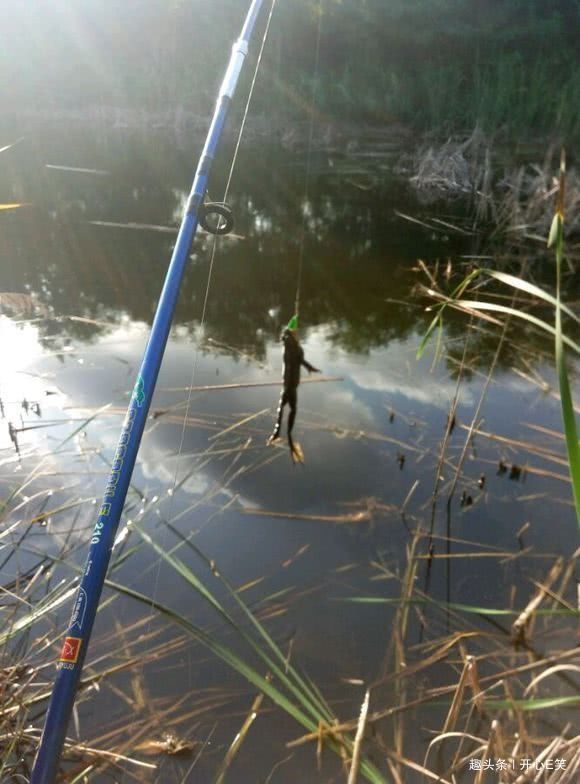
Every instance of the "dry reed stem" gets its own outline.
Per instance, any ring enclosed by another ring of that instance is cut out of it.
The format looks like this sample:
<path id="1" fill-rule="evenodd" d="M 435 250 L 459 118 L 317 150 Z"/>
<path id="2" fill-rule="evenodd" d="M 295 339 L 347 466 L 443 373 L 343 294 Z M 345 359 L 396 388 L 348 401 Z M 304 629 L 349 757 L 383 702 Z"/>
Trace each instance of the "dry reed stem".
<path id="1" fill-rule="evenodd" d="M 423 765 L 426 766 L 429 754 L 434 746 L 439 744 L 444 741 L 450 739 L 459 738 L 462 742 L 466 740 L 471 740 L 478 743 L 483 748 L 486 743 L 485 739 L 465 731 L 455 731 L 445 732 L 441 731 L 434 739 L 430 741 L 428 748 L 425 754 Z M 456 766 L 452 765 L 452 769 Z"/>
<path id="2" fill-rule="evenodd" d="M 549 758 L 553 752 L 557 749 L 561 742 L 561 738 L 556 738 L 534 758 L 531 766 L 526 771 L 516 778 L 514 784 L 525 784 L 531 780 L 534 775 L 538 773 L 538 766 L 545 760 Z"/>
<path id="3" fill-rule="evenodd" d="M 572 613 L 579 613 L 579 608 L 575 607 L 567 601 L 562 596 L 551 589 L 532 579 L 531 582 L 539 589 L 543 589 L 546 595 L 552 599 L 551 608 L 552 610 L 557 609 L 558 606 Z"/>
<path id="4" fill-rule="evenodd" d="M 551 428 L 545 427 L 541 425 L 531 422 L 522 422 L 521 424 L 524 426 L 534 430 L 543 434 L 564 442 L 565 440 L 565 435 L 561 431 L 557 431 Z"/>
<path id="5" fill-rule="evenodd" d="M 227 772 L 246 738 L 252 725 L 257 717 L 265 695 L 261 693 L 256 696 L 249 711 L 241 727 L 227 751 L 217 776 L 216 775 L 215 784 L 224 784 Z M 270 680 L 271 678 L 268 674 L 265 679 Z"/>
<path id="6" fill-rule="evenodd" d="M 115 763 L 122 761 L 127 762 L 138 767 L 153 770 L 157 769 L 158 765 L 146 762 L 115 752 L 92 747 L 67 738 L 64 744 L 64 753 L 69 754 L 73 753 L 86 754 L 109 760 Z M 39 731 L 29 730 L 22 735 L 28 738 L 36 744 Z"/>
<path id="7" fill-rule="evenodd" d="M 471 655 L 465 657 L 470 685 L 472 690 L 472 699 L 476 707 L 481 710 L 483 703 L 481 696 L 481 686 L 479 680 L 477 661 L 475 657 Z"/>
<path id="8" fill-rule="evenodd" d="M 370 521 L 372 515 L 367 511 L 362 511 L 354 513 L 348 513 L 332 515 L 328 515 L 304 514 L 288 512 L 282 512 L 270 510 L 265 510 L 257 508 L 246 507 L 239 510 L 242 514 L 277 518 L 318 522 L 326 522 L 342 524 L 358 523 Z"/>
<path id="9" fill-rule="evenodd" d="M 244 417 L 238 421 L 214 435 L 210 436 L 208 439 L 210 442 L 216 439 L 220 438 L 244 425 L 260 416 L 261 416 L 269 412 L 270 408 L 265 408 L 253 414 Z"/>
<path id="10" fill-rule="evenodd" d="M 407 635 L 410 606 L 410 599 L 413 593 L 417 572 L 416 550 L 421 540 L 421 534 L 416 533 L 406 547 L 407 564 L 402 581 L 401 603 L 398 607 L 393 627 L 393 646 L 394 670 L 397 675 L 404 671 L 407 665 L 406 661 L 405 646 Z M 403 757 L 404 739 L 404 713 L 394 715 L 394 745 L 397 755 L 395 762 L 400 778 L 403 778 L 400 766 L 400 761 Z M 395 699 L 399 705 L 407 703 L 406 682 L 397 676 L 395 682 Z"/>
<path id="11" fill-rule="evenodd" d="M 342 438 L 350 437 L 357 441 L 363 439 L 370 441 L 374 441 L 393 444 L 406 450 L 420 455 L 424 454 L 428 451 L 413 444 L 391 437 L 381 433 L 361 430 L 351 430 L 347 428 L 321 424 L 317 422 L 310 421 L 302 419 L 302 425 L 313 431 L 328 432 Z"/>
<path id="12" fill-rule="evenodd" d="M 510 704 L 510 709 L 509 709 L 511 717 L 517 721 L 518 729 L 518 747 L 522 747 L 523 751 L 527 752 L 527 750 L 531 748 L 531 741 L 527 729 L 524 717 L 522 711 L 518 709 L 509 681 L 502 679 L 499 683 L 501 684 L 506 695 L 507 700 Z"/>
<path id="13" fill-rule="evenodd" d="M 557 603 L 565 607 L 576 611 L 580 611 L 580 603 L 577 602 L 575 607 L 564 600 L 563 595 L 566 591 L 569 585 L 573 585 L 575 588 L 576 599 L 578 598 L 577 587 L 575 576 L 578 558 L 580 557 L 580 546 L 573 554 L 565 568 L 559 584 L 555 586 L 553 596 L 550 589 L 548 593 L 554 600 L 553 607 Z"/>
<path id="14" fill-rule="evenodd" d="M 463 669 L 455 690 L 451 704 L 442 729 L 442 734 L 446 734 L 454 731 L 462 705 L 464 692 L 469 673 L 469 662 L 465 661 Z"/>
<path id="15" fill-rule="evenodd" d="M 404 516 L 406 509 L 411 499 L 419 485 L 421 481 L 415 480 L 407 494 L 402 505 L 401 504 L 400 513 Z"/>
<path id="16" fill-rule="evenodd" d="M 504 344 L 507 331 L 510 321 L 510 316 L 505 320 L 502 330 L 489 370 L 480 394 L 479 399 L 471 420 L 470 424 L 467 428 L 467 433 L 448 495 L 449 503 L 454 494 L 461 473 L 468 449 L 470 445 L 476 425 L 478 421 L 483 404 Z M 515 293 L 511 299 L 511 306 L 514 307 L 516 302 L 516 297 Z"/>
<path id="17" fill-rule="evenodd" d="M 538 387 L 541 391 L 549 396 L 553 399 L 559 402 L 561 400 L 559 392 L 554 389 L 546 382 L 542 380 L 538 381 L 532 378 L 516 367 L 512 367 L 512 371 L 522 378 Z M 574 402 L 573 408 L 576 413 L 580 415 L 580 404 Z"/>
<path id="18" fill-rule="evenodd" d="M 551 568 L 545 580 L 543 585 L 540 585 L 536 594 L 530 601 L 526 607 L 514 622 L 512 626 L 512 635 L 514 640 L 520 642 L 524 639 L 526 629 L 532 617 L 534 612 L 540 605 L 546 595 L 546 592 L 562 573 L 564 565 L 564 560 L 560 557 Z"/>
<path id="19" fill-rule="evenodd" d="M 525 698 L 541 681 L 557 672 L 563 671 L 580 673 L 580 666 L 569 664 L 568 665 L 560 664 L 547 669 L 531 680 L 527 687 L 525 688 L 523 694 Z"/>
<path id="20" fill-rule="evenodd" d="M 484 773 L 483 762 L 486 760 L 491 758 L 495 748 L 496 734 L 498 724 L 496 720 L 492 721 L 488 740 L 484 751 L 480 759 L 481 765 L 475 778 L 474 784 L 481 784 L 484 777 Z"/>
<path id="21" fill-rule="evenodd" d="M 464 747 L 468 738 L 465 736 L 471 725 L 474 714 L 478 707 L 472 701 L 465 719 L 463 733 L 459 733 L 464 737 L 461 737 L 457 748 L 452 760 L 450 770 L 454 771 L 460 768 L 462 763 L 460 762 Z M 480 742 L 485 746 L 485 741 L 483 740 Z"/>
<path id="22" fill-rule="evenodd" d="M 418 772 L 429 779 L 442 784 L 453 784 L 443 777 L 434 773 L 423 766 L 407 758 L 401 756 L 394 751 L 387 748 L 387 753 L 390 758 L 401 765 Z"/>
<path id="23" fill-rule="evenodd" d="M 564 457 L 548 448 L 537 445 L 532 442 L 516 439 L 485 431 L 478 428 L 474 428 L 472 434 L 505 444 L 515 448 L 522 449 L 528 453 L 556 463 L 560 465 L 568 465 Z M 460 424 L 461 429 L 469 429 L 466 425 Z"/>
<path id="24" fill-rule="evenodd" d="M 200 392 L 262 387 L 280 387 L 282 383 L 278 380 L 259 382 L 242 382 L 225 384 L 209 385 L 203 385 L 187 387 L 179 387 L 159 388 L 157 392 L 169 392 L 173 393 L 182 392 Z M 344 381 L 344 377 L 326 376 L 317 376 L 310 378 L 305 378 L 301 380 L 301 384 L 312 384 L 334 382 Z"/>
<path id="25" fill-rule="evenodd" d="M 396 766 L 390 758 L 387 759 L 387 764 L 395 782 L 395 784 L 405 784 L 401 776 L 398 764 L 398 762 Z"/>
<path id="26" fill-rule="evenodd" d="M 370 699 L 370 690 L 367 688 L 362 705 L 353 748 L 351 765 L 347 784 L 356 784 L 361 760 L 361 749 L 365 731 Z"/>

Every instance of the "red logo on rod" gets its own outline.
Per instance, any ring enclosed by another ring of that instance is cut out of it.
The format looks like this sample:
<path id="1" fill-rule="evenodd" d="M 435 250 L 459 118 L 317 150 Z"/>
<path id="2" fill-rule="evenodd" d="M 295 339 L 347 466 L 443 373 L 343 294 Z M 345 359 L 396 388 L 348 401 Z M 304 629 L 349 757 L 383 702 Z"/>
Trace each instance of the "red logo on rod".
<path id="1" fill-rule="evenodd" d="M 73 664 L 77 662 L 82 641 L 82 638 L 66 637 L 64 640 L 63 645 L 59 659 L 59 661 L 71 663 Z"/>

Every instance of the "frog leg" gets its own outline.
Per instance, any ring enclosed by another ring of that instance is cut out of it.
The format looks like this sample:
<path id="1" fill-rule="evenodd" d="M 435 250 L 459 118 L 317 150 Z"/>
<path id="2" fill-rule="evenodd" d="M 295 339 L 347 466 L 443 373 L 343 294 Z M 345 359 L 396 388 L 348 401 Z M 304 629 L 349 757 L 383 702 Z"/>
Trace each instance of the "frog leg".
<path id="1" fill-rule="evenodd" d="M 274 430 L 268 441 L 269 444 L 276 440 L 279 437 L 280 433 L 284 407 L 288 401 L 288 393 L 286 389 L 284 389 L 281 395 L 277 412 L 277 418 Z"/>
<path id="2" fill-rule="evenodd" d="M 299 443 L 294 441 L 289 435 L 288 439 L 290 448 L 290 454 L 292 461 L 295 465 L 297 463 L 304 464 L 304 454 L 302 449 Z"/>
<path id="3" fill-rule="evenodd" d="M 287 436 L 291 457 L 293 462 L 303 463 L 304 459 L 302 450 L 299 444 L 294 442 L 292 438 L 292 432 L 295 420 L 297 409 L 297 392 L 296 388 L 288 390 L 287 398 L 290 409 L 288 420 Z"/>
<path id="4" fill-rule="evenodd" d="M 296 387 L 286 390 L 286 399 L 289 405 L 290 410 L 288 420 L 287 433 L 289 441 L 291 440 L 291 436 L 294 425 L 297 409 L 297 392 Z"/>

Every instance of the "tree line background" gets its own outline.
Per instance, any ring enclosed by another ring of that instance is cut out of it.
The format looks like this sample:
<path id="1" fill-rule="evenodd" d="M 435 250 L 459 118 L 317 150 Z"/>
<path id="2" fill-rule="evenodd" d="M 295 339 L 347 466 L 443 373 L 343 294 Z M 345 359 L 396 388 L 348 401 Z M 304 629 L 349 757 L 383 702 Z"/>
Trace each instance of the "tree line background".
<path id="1" fill-rule="evenodd" d="M 580 0 L 325 0 L 278 0 L 253 110 L 289 120 L 303 117 L 305 102 L 317 78 L 317 107 L 331 119 L 375 123 L 403 123 L 417 129 L 466 131 L 478 123 L 488 131 L 502 129 L 528 137 L 553 135 L 570 140 L 580 137 Z M 31 106 L 45 110 L 81 109 L 98 105 L 154 110 L 177 109 L 202 114 L 210 112 L 230 49 L 249 4 L 248 0 L 3 0 L 2 29 L 0 96 L 4 112 L 19 112 Z M 322 7 L 319 73 L 315 78 L 314 56 L 319 14 Z"/>

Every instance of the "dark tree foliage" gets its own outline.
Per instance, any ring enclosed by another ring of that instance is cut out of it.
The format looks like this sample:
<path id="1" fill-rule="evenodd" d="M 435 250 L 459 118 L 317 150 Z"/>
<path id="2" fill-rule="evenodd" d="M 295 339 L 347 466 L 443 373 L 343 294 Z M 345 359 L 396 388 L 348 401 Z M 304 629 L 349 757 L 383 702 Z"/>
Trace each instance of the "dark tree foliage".
<path id="1" fill-rule="evenodd" d="M 478 122 L 493 129 L 503 126 L 530 133 L 556 132 L 577 135 L 580 82 L 579 56 L 580 0 L 348 0 L 279 0 L 257 95 L 257 110 L 270 113 L 273 105 L 290 118 L 300 117 L 314 82 L 314 54 L 319 14 L 322 7 L 320 64 L 316 86 L 319 106 L 330 119 L 358 119 L 462 130 Z M 3 0 L 0 97 L 5 111 L 31 106 L 57 109 L 107 105 L 154 109 L 183 108 L 204 113 L 211 107 L 229 52 L 248 6 L 244 0 Z"/>

